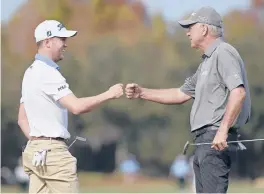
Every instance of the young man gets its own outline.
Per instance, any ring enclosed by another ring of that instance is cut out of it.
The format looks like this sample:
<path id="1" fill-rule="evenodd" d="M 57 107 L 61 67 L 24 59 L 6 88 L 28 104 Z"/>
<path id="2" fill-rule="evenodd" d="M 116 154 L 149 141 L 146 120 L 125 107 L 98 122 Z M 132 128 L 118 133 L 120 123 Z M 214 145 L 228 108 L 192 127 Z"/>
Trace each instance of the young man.
<path id="1" fill-rule="evenodd" d="M 194 100 L 190 116 L 191 130 L 195 138 L 195 143 L 212 142 L 212 146 L 208 145 L 197 147 L 194 158 L 194 168 L 196 184 L 196 191 L 199 193 L 226 193 L 228 186 L 228 175 L 231 167 L 230 154 L 230 150 L 227 146 L 227 138 L 232 139 L 236 139 L 237 130 L 248 121 L 250 114 L 251 104 L 248 83 L 244 64 L 239 54 L 235 48 L 222 39 L 223 33 L 223 29 L 221 16 L 212 7 L 204 7 L 192 13 L 188 20 L 179 21 L 180 25 L 187 30 L 186 34 L 191 42 L 191 47 L 203 51 L 203 60 L 194 75 L 186 79 L 184 84 L 180 88 L 162 89 L 150 89 L 144 88 L 134 83 L 126 85 L 126 92 L 127 98 L 139 98 L 165 104 L 181 104 L 193 98 Z"/>
<path id="2" fill-rule="evenodd" d="M 25 72 L 22 85 L 22 95 L 18 118 L 18 124 L 25 135 L 29 140 L 23 154 L 23 162 L 24 168 L 30 178 L 29 193 L 51 192 L 54 193 L 78 193 L 78 184 L 76 168 L 76 158 L 71 155 L 65 142 L 70 136 L 67 128 L 68 122 L 68 111 L 74 114 L 80 114 L 89 112 L 104 102 L 111 99 L 117 99 L 123 95 L 123 84 L 117 84 L 109 88 L 107 91 L 96 96 L 80 98 L 76 97 L 69 88 L 69 85 L 59 71 L 59 67 L 56 63 L 64 58 L 63 54 L 67 46 L 66 43 L 67 38 L 75 36 L 78 32 L 67 30 L 63 24 L 54 20 L 46 20 L 38 25 L 35 30 L 35 37 L 38 48 L 38 52 L 35 57 L 35 60 Z"/>

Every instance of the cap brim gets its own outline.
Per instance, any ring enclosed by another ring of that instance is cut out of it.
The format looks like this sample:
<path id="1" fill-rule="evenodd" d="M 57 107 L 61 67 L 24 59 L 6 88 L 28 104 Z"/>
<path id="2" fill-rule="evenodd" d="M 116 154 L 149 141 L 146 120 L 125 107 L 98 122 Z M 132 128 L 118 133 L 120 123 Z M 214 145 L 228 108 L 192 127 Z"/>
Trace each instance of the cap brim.
<path id="1" fill-rule="evenodd" d="M 77 31 L 65 30 L 66 31 L 62 31 L 57 35 L 55 36 L 60 37 L 66 37 L 64 38 L 72 37 L 76 36 L 78 32 Z"/>
<path id="2" fill-rule="evenodd" d="M 184 28 L 187 28 L 191 25 L 197 23 L 196 21 L 188 20 L 182 20 L 177 22 Z"/>

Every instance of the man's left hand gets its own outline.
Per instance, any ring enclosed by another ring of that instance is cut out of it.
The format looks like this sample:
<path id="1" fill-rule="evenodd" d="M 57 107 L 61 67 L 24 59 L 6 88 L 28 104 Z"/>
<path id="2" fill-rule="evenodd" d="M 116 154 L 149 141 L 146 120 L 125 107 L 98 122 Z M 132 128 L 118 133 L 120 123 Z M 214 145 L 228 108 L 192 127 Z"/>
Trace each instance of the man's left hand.
<path id="1" fill-rule="evenodd" d="M 224 148 L 228 147 L 227 143 L 226 139 L 227 140 L 228 135 L 227 133 L 222 131 L 219 128 L 212 143 L 211 149 L 212 148 L 213 148 L 220 151 L 226 149 Z"/>

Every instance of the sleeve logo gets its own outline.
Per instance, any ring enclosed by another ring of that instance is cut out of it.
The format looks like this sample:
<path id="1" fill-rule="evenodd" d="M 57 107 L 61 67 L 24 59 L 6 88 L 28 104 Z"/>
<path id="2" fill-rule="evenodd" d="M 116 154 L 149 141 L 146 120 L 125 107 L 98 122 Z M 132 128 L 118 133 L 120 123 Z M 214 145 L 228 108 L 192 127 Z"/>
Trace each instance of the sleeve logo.
<path id="1" fill-rule="evenodd" d="M 58 91 L 60 91 L 66 88 L 66 85 L 62 85 L 64 86 L 60 86 L 58 89 Z"/>

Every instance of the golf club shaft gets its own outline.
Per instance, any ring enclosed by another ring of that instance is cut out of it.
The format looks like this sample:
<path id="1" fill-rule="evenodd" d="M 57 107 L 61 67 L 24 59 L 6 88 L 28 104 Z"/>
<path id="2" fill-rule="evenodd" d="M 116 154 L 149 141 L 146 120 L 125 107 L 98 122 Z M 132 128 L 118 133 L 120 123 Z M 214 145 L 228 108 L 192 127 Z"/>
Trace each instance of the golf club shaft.
<path id="1" fill-rule="evenodd" d="M 252 139 L 250 140 L 243 140 L 231 141 L 227 141 L 227 144 L 233 143 L 246 142 L 251 142 L 260 141 L 264 141 L 264 139 Z M 189 144 L 194 146 L 205 145 L 210 145 L 213 143 L 193 143 L 195 144 L 191 143 L 193 144 Z"/>
<path id="2" fill-rule="evenodd" d="M 76 142 L 76 138 L 68 147 L 68 149 Z"/>

